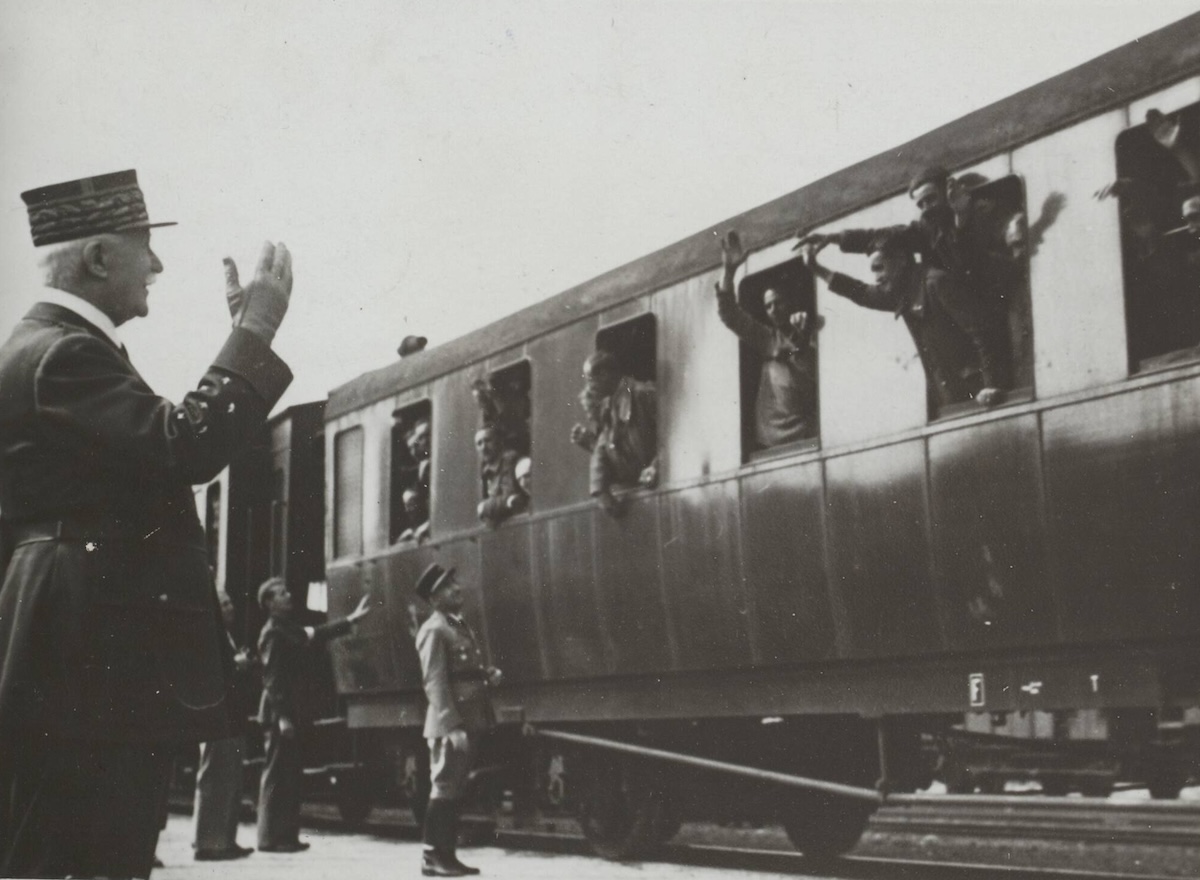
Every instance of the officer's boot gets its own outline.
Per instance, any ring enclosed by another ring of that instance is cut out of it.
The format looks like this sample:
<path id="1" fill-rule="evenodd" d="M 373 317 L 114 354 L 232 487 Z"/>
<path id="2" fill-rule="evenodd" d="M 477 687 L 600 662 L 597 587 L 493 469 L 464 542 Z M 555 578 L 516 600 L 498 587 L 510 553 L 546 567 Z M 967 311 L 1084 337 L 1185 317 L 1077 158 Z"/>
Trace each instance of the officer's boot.
<path id="1" fill-rule="evenodd" d="M 468 866 L 459 861 L 456 854 L 458 836 L 459 816 L 459 810 L 460 802 L 456 799 L 445 801 L 447 813 L 446 828 L 446 842 L 450 863 L 464 875 L 476 875 L 480 873 L 480 869 Z"/>
<path id="2" fill-rule="evenodd" d="M 465 871 L 458 867 L 453 856 L 453 839 L 447 835 L 454 833 L 453 823 L 455 815 L 454 802 L 438 798 L 431 798 L 427 806 L 424 825 L 424 838 L 425 848 L 422 861 L 422 872 L 423 876 L 448 877 L 464 876 Z"/>

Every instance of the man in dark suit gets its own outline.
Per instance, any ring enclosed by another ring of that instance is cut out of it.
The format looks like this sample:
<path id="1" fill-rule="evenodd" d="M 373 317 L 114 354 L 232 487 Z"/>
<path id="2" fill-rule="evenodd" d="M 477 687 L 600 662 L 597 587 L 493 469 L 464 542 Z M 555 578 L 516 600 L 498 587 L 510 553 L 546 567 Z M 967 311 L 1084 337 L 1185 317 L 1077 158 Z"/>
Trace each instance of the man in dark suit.
<path id="1" fill-rule="evenodd" d="M 459 803 L 481 736 L 494 725 L 494 715 L 487 688 L 500 682 L 500 670 L 485 665 L 480 645 L 461 614 L 464 603 L 462 588 L 454 578 L 454 568 L 446 569 L 435 563 L 422 572 L 416 587 L 417 594 L 433 606 L 433 612 L 419 630 L 416 639 L 428 705 L 423 733 L 430 747 L 432 788 L 425 818 L 422 873 L 426 876 L 463 876 L 480 872 L 461 863 L 456 856 Z"/>
<path id="2" fill-rule="evenodd" d="M 344 619 L 315 627 L 303 627 L 294 619 L 291 595 L 282 577 L 271 577 L 259 587 L 258 602 L 269 617 L 259 636 L 258 649 L 263 669 L 263 686 L 258 719 L 263 729 L 266 762 L 261 779 L 258 812 L 258 849 L 265 852 L 296 853 L 308 849 L 308 844 L 299 841 L 303 770 L 297 732 L 308 719 L 301 714 L 297 694 L 302 686 L 303 653 L 350 632 L 355 622 L 368 613 L 368 597 L 364 596 L 355 610 Z"/>
<path id="3" fill-rule="evenodd" d="M 23 193 L 48 288 L 0 349 L 0 500 L 6 549 L 0 616 L 0 876 L 148 877 L 158 836 L 157 807 L 170 756 L 178 745 L 228 737 L 229 723 L 223 667 L 224 633 L 209 575 L 205 536 L 196 514 L 190 485 L 211 480 L 257 433 L 292 376 L 269 346 L 287 310 L 292 285 L 291 258 L 285 246 L 266 243 L 253 281 L 242 290 L 232 261 L 226 261 L 227 293 L 234 326 L 223 348 L 194 391 L 176 405 L 154 394 L 127 358 L 116 328 L 148 312 L 148 289 L 163 268 L 149 241 L 151 223 L 134 173 L 128 171 L 44 187 Z"/>

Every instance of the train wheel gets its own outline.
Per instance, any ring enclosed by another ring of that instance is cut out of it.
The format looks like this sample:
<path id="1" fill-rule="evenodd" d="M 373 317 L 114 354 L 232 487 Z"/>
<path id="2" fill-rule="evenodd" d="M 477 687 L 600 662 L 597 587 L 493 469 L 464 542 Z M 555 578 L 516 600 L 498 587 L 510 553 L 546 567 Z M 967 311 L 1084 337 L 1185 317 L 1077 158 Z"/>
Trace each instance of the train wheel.
<path id="1" fill-rule="evenodd" d="M 1089 797 L 1107 798 L 1112 794 L 1114 785 L 1113 779 L 1106 777 L 1084 779 L 1080 784 L 1080 791 L 1082 795 Z"/>
<path id="2" fill-rule="evenodd" d="M 1155 773 L 1148 781 L 1147 786 L 1152 799 L 1174 799 L 1178 797 L 1186 781 L 1185 777 L 1180 773 L 1168 771 L 1162 771 Z"/>
<path id="3" fill-rule="evenodd" d="M 819 792 L 813 792 L 791 797 L 792 806 L 782 817 L 782 824 L 791 843 L 807 856 L 816 859 L 831 858 L 842 854 L 854 847 L 860 838 L 874 809 L 871 805 Z"/>
<path id="4" fill-rule="evenodd" d="M 342 821 L 351 826 L 361 825 L 366 819 L 372 808 L 370 788 L 363 772 L 347 771 L 330 778 L 338 811 Z"/>
<path id="5" fill-rule="evenodd" d="M 639 763 L 603 756 L 589 759 L 578 804 L 579 821 L 584 834 L 594 851 L 603 858 L 614 860 L 627 860 L 647 855 L 659 846 L 669 826 L 663 823 L 664 798 L 660 787 L 656 783 L 656 775 Z"/>
<path id="6" fill-rule="evenodd" d="M 1070 790 L 1070 786 L 1068 778 L 1064 776 L 1053 775 L 1049 775 L 1042 778 L 1041 783 L 1043 795 L 1052 796 L 1064 796 L 1068 794 Z"/>

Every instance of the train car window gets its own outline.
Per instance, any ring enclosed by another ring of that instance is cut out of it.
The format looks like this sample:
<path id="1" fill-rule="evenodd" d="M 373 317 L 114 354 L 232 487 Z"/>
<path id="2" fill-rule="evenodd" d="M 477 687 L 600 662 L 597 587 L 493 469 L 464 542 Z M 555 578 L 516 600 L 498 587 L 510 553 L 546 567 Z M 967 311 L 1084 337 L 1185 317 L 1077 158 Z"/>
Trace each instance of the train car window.
<path id="1" fill-rule="evenodd" d="M 391 433 L 391 476 L 389 498 L 389 538 L 392 543 L 411 540 L 420 541 L 429 536 L 431 444 L 432 436 L 432 405 L 426 400 L 398 409 L 394 412 Z"/>
<path id="2" fill-rule="evenodd" d="M 1123 131 L 1116 139 L 1117 180 L 1101 194 L 1115 195 L 1119 204 L 1129 362 L 1134 371 L 1200 357 L 1200 220 L 1200 104 L 1193 104 L 1167 117 L 1151 109 L 1145 122 Z"/>
<path id="3" fill-rule="evenodd" d="M 527 360 L 491 372 L 486 378 L 478 378 L 472 384 L 472 392 L 480 412 L 480 428 L 475 437 L 480 469 L 480 499 L 477 509 L 480 519 L 493 527 L 511 515 L 528 510 L 530 498 L 518 481 L 519 470 L 528 484 L 530 444 L 531 390 L 531 367 Z"/>
<path id="4" fill-rule="evenodd" d="M 362 427 L 353 427 L 338 433 L 334 440 L 334 557 L 362 554 L 363 548 L 363 497 L 364 433 Z"/>
<path id="5" fill-rule="evenodd" d="M 1056 217 L 1061 205 L 1056 198 L 1048 199 L 1036 218 L 1028 218 L 1023 181 L 1015 174 L 991 181 L 970 180 L 971 174 L 960 175 L 974 185 L 970 191 L 972 216 L 978 223 L 977 234 L 984 236 L 987 265 L 983 268 L 980 295 L 984 297 L 990 310 L 988 328 L 993 334 L 999 359 L 998 382 L 1008 391 L 1007 399 L 1027 399 L 1032 396 L 1034 359 L 1033 355 L 1029 260 L 1033 247 Z"/>
<path id="6" fill-rule="evenodd" d="M 816 312 L 814 279 L 799 257 L 745 277 L 738 287 L 736 313 L 731 314 L 722 309 L 722 318 L 740 337 L 741 420 L 743 459 L 747 460 L 815 446 L 819 432 L 818 421 L 817 340 L 820 320 Z"/>
<path id="7" fill-rule="evenodd" d="M 657 340 L 655 315 L 647 314 L 601 329 L 596 335 L 595 350 L 587 359 L 584 386 L 580 395 L 587 423 L 576 426 L 572 433 L 573 441 L 591 451 L 590 491 L 593 496 L 611 498 L 609 490 L 613 488 L 650 487 L 657 483 Z"/>

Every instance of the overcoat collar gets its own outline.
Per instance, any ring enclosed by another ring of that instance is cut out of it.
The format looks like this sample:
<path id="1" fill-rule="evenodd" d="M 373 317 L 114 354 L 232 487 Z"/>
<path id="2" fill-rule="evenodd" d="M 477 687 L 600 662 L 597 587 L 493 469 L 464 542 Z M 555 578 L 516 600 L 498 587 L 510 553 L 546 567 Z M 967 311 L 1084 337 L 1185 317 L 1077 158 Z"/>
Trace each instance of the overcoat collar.
<path id="1" fill-rule="evenodd" d="M 26 319 L 45 321 L 52 323 L 64 324 L 82 329 L 113 346 L 124 358 L 128 360 L 127 352 L 119 340 L 109 335 L 101 328 L 72 309 L 56 303 L 44 302 L 39 302 L 34 304 L 26 315 Z"/>

